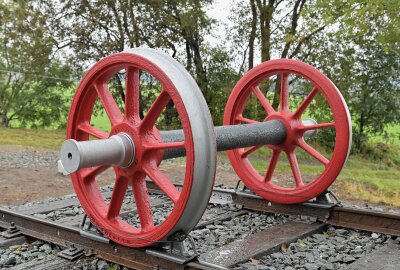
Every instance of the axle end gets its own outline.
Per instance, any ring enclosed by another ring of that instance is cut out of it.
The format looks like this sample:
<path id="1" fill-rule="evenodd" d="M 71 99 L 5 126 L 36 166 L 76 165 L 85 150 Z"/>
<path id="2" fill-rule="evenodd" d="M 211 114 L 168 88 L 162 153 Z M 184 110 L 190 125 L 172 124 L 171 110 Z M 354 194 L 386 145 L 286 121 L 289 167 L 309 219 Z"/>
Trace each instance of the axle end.
<path id="1" fill-rule="evenodd" d="M 135 148 L 132 140 L 127 133 L 119 133 L 106 139 L 83 141 L 77 141 L 73 139 L 69 139 L 64 142 L 61 148 L 60 157 L 61 162 L 64 168 L 67 173 L 73 173 L 82 168 L 86 168 L 107 165 L 111 166 L 111 165 L 123 167 L 128 167 L 132 164 L 135 154 Z"/>
<path id="2" fill-rule="evenodd" d="M 63 142 L 60 153 L 60 158 L 62 165 L 67 173 L 72 173 L 77 171 L 81 166 L 81 153 L 79 144 L 76 140 L 70 139 L 67 140 Z"/>

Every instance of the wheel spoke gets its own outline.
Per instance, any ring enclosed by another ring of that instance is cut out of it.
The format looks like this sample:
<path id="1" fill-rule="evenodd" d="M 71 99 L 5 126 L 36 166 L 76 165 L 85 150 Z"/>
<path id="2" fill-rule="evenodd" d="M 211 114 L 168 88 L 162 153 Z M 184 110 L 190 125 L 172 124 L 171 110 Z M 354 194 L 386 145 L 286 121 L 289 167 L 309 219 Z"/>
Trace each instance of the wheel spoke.
<path id="1" fill-rule="evenodd" d="M 112 219 L 118 217 L 123 203 L 128 186 L 129 180 L 126 176 L 122 176 L 120 174 L 117 178 L 113 189 L 111 198 L 107 214 L 107 218 Z"/>
<path id="2" fill-rule="evenodd" d="M 137 177 L 139 179 L 133 179 L 132 184 L 133 192 L 137 209 L 142 230 L 145 231 L 153 228 L 154 226 L 153 216 L 152 214 L 150 198 L 148 193 L 145 179 L 145 175 Z"/>
<path id="3" fill-rule="evenodd" d="M 276 112 L 275 111 L 267 99 L 259 88 L 260 87 L 252 87 L 252 91 L 257 97 L 264 109 L 267 113 L 269 115 L 270 115 Z"/>
<path id="4" fill-rule="evenodd" d="M 241 157 L 244 158 L 245 158 L 251 153 L 262 147 L 264 145 L 256 145 L 258 146 L 253 146 L 241 153 Z"/>
<path id="5" fill-rule="evenodd" d="M 94 177 L 100 174 L 105 171 L 109 168 L 110 168 L 110 165 L 102 165 L 104 166 L 100 166 L 89 168 L 84 168 L 80 169 L 81 175 L 84 179 L 94 179 Z"/>
<path id="6" fill-rule="evenodd" d="M 162 173 L 158 167 L 154 165 L 147 165 L 143 167 L 143 168 L 146 173 L 155 184 L 174 202 L 172 203 L 177 203 L 178 200 L 180 195 L 180 192 L 173 184 L 164 173 Z"/>
<path id="7" fill-rule="evenodd" d="M 288 73 L 282 73 L 281 76 L 281 83 L 280 98 L 280 102 L 281 108 L 280 106 L 280 111 L 289 111 L 289 83 L 288 79 L 289 75 Z"/>
<path id="8" fill-rule="evenodd" d="M 241 115 L 238 116 L 234 119 L 237 121 L 238 121 L 246 123 L 257 123 L 258 121 L 246 118 Z"/>
<path id="9" fill-rule="evenodd" d="M 151 107 L 148 111 L 143 120 L 142 125 L 141 123 L 142 128 L 147 129 L 152 129 L 152 128 L 160 115 L 170 100 L 170 97 L 168 93 L 164 90 L 162 90 L 160 94 L 154 102 Z"/>
<path id="10" fill-rule="evenodd" d="M 265 183 L 269 182 L 272 180 L 272 176 L 275 170 L 281 152 L 277 150 L 273 150 L 273 153 L 270 160 L 266 174 L 264 180 Z"/>
<path id="11" fill-rule="evenodd" d="M 125 105 L 125 115 L 128 119 L 136 117 L 140 116 L 139 115 L 139 95 L 140 87 L 139 89 L 140 79 L 140 70 L 137 68 L 131 67 L 127 67 L 126 70 L 126 82 Z"/>
<path id="12" fill-rule="evenodd" d="M 294 153 L 294 150 L 286 152 L 290 165 L 292 172 L 296 185 L 296 187 L 300 187 L 304 186 L 304 185 L 301 174 L 297 159 L 295 152 Z"/>
<path id="13" fill-rule="evenodd" d="M 309 125 L 305 126 L 306 125 L 300 126 L 297 128 L 300 130 L 306 131 L 309 130 L 320 129 L 332 127 L 335 127 L 335 123 L 333 122 L 329 123 L 322 123 L 313 125 Z"/>
<path id="14" fill-rule="evenodd" d="M 121 122 L 123 118 L 121 112 L 118 107 L 112 95 L 108 89 L 107 85 L 104 83 L 100 84 L 96 84 L 95 87 L 99 97 L 107 114 L 107 115 L 110 120 L 112 126 L 114 126 L 120 122 Z"/>
<path id="15" fill-rule="evenodd" d="M 294 114 L 295 119 L 296 118 L 300 118 L 301 116 L 307 108 L 318 93 L 319 91 L 317 87 L 315 85 L 312 90 L 310 92 L 297 109 Z"/>
<path id="16" fill-rule="evenodd" d="M 186 145 L 184 141 L 180 142 L 174 142 L 162 143 L 144 144 L 143 147 L 147 149 L 156 150 L 170 149 L 185 148 Z"/>
<path id="17" fill-rule="evenodd" d="M 305 140 L 301 140 L 298 142 L 298 146 L 302 148 L 305 151 L 311 155 L 316 159 L 322 163 L 326 168 L 327 164 L 328 166 L 329 160 L 326 158 L 320 153 L 311 146 L 304 141 Z"/>
<path id="18" fill-rule="evenodd" d="M 85 133 L 86 133 L 96 138 L 101 139 L 105 139 L 109 137 L 109 135 L 108 133 L 104 131 L 99 129 L 92 126 L 88 123 L 83 123 L 78 126 L 78 129 Z"/>

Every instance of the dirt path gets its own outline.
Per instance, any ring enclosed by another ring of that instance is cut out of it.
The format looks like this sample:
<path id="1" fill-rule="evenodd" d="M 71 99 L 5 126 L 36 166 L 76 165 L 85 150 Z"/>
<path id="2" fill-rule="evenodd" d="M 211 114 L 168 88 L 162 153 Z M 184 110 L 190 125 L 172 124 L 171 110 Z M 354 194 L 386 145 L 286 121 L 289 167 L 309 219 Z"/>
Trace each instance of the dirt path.
<path id="1" fill-rule="evenodd" d="M 19 204 L 34 201 L 39 201 L 51 197 L 58 197 L 64 195 L 70 194 L 74 192 L 69 176 L 63 176 L 57 172 L 57 160 L 58 152 L 45 149 L 37 149 L 14 146 L 0 146 L 0 205 Z M 162 165 L 162 170 L 176 182 L 182 182 L 177 179 L 182 179 L 183 173 L 185 168 L 183 164 L 168 163 Z M 219 169 L 217 174 L 216 183 L 228 185 L 233 187 L 236 183 L 238 178 L 234 172 L 230 169 Z M 102 174 L 97 180 L 99 186 L 114 184 L 115 175 L 111 169 Z"/>
<path id="2" fill-rule="evenodd" d="M 57 173 L 57 168 L 56 163 L 58 152 L 45 149 L 37 149 L 14 146 L 0 146 L 0 205 L 17 204 L 33 201 L 37 201 L 52 197 L 56 197 L 68 194 L 74 193 L 69 177 L 63 176 Z M 104 185 L 109 184 L 103 179 L 100 184 Z"/>

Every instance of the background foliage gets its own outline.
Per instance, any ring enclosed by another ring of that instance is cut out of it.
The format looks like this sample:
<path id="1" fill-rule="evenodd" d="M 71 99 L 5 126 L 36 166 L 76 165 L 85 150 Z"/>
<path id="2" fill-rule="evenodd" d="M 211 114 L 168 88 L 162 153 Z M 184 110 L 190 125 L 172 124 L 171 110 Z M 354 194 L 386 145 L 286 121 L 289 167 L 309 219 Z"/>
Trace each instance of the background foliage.
<path id="1" fill-rule="evenodd" d="M 354 132 L 354 152 L 371 153 L 369 142 L 378 136 L 394 137 L 398 132 L 387 133 L 388 128 L 397 126 L 400 121 L 400 17 L 400 2 L 389 0 L 356 0 L 352 1 L 336 0 L 257 0 L 235 1 L 224 33 L 216 32 L 219 22 L 209 16 L 208 11 L 215 2 L 211 0 L 130 0 L 68 1 L 20 0 L 14 1 L 0 0 L 0 125 L 16 127 L 36 127 L 57 128 L 65 125 L 70 100 L 77 83 L 89 66 L 103 57 L 134 47 L 143 46 L 163 50 L 182 63 L 193 75 L 205 97 L 216 124 L 221 124 L 224 106 L 231 90 L 241 75 L 258 63 L 274 58 L 295 58 L 309 63 L 320 69 L 333 80 L 345 97 L 352 115 Z M 124 95 L 121 87 L 123 79 L 117 75 L 114 79 L 113 95 L 123 101 Z M 269 92 L 274 107 L 278 107 L 279 95 L 279 82 Z M 214 36 L 219 42 L 209 42 L 209 36 Z M 329 145 L 329 134 L 321 140 Z"/>

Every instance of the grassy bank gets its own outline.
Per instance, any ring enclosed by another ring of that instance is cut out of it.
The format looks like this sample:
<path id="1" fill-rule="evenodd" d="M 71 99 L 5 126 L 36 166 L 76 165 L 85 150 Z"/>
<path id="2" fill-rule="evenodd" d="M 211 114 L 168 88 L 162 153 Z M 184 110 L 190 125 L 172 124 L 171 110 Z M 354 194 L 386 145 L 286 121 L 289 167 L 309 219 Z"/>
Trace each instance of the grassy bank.
<path id="1" fill-rule="evenodd" d="M 31 129 L 16 129 L 0 127 L 0 145 L 15 145 L 27 147 L 42 148 L 48 149 L 59 150 L 62 143 L 65 139 L 65 131 L 55 130 Z"/>
<path id="2" fill-rule="evenodd" d="M 341 198 L 351 200 L 351 199 L 362 200 L 375 203 L 382 203 L 400 207 L 400 168 L 378 163 L 355 156 L 350 156 L 347 164 L 343 169 L 337 180 L 334 183 L 332 187 L 335 192 Z M 312 179 L 321 172 L 320 166 L 313 164 L 304 164 L 300 163 L 300 168 L 303 176 L 311 176 Z M 276 173 L 286 174 L 290 174 L 290 168 L 288 162 L 284 161 L 277 164 Z M 252 164 L 259 172 L 265 172 L 266 164 L 262 161 L 253 161 Z"/>
<path id="3" fill-rule="evenodd" d="M 385 130 L 389 136 L 389 141 L 394 144 L 398 145 L 400 148 L 400 125 L 390 125 L 392 126 L 388 126 Z M 371 143 L 372 142 L 378 142 L 387 141 L 387 139 L 382 136 L 374 136 L 370 138 Z"/>

